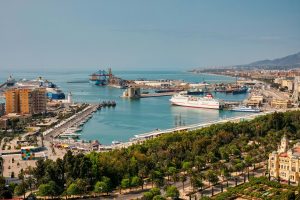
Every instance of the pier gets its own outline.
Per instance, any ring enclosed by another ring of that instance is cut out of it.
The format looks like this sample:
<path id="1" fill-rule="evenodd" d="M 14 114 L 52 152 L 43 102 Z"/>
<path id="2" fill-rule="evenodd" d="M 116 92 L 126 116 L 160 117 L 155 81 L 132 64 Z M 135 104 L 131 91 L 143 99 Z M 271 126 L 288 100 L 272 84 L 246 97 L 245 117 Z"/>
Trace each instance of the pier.
<path id="1" fill-rule="evenodd" d="M 98 104 L 91 104 L 81 111 L 75 114 L 69 118 L 64 120 L 58 124 L 54 127 L 45 131 L 42 133 L 44 137 L 45 140 L 49 140 L 50 138 L 54 138 L 62 134 L 68 129 L 73 126 L 78 126 L 81 122 L 86 121 L 89 116 L 94 112 L 96 112 L 99 106 Z"/>
<path id="2" fill-rule="evenodd" d="M 141 93 L 140 98 L 144 98 L 155 97 L 170 96 L 171 96 L 177 93 L 178 92 L 166 92 L 164 93 L 156 93 L 142 94 Z"/>

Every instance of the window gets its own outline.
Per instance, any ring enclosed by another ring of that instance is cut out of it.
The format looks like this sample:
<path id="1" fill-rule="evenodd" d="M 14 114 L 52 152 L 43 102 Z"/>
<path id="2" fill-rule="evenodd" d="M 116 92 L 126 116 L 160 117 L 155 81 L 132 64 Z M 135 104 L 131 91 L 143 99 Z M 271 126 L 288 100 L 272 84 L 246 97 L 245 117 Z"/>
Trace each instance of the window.
<path id="1" fill-rule="evenodd" d="M 291 170 L 293 172 L 297 171 L 296 170 L 295 167 L 292 167 Z"/>

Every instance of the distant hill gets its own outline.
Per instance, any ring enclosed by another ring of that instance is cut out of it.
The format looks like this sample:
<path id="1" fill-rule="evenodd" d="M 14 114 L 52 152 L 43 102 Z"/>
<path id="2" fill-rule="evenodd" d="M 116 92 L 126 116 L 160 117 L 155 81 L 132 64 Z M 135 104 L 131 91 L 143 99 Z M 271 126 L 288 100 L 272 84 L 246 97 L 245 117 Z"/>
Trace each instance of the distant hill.
<path id="1" fill-rule="evenodd" d="M 276 59 L 270 60 L 264 60 L 258 61 L 248 64 L 248 66 L 296 66 L 294 67 L 300 66 L 300 52 L 298 53 L 284 57 Z"/>

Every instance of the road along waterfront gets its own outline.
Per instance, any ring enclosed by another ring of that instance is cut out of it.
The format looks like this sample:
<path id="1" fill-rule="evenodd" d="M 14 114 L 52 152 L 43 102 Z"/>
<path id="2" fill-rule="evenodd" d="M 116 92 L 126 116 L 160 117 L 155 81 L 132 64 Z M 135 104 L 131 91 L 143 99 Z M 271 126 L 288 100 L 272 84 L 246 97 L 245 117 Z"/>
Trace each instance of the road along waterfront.
<path id="1" fill-rule="evenodd" d="M 224 119 L 218 120 L 214 120 L 206 123 L 202 123 L 185 126 L 182 126 L 169 129 L 162 130 L 158 130 L 141 134 L 135 135 L 135 137 L 130 139 L 130 141 L 119 144 L 106 146 L 103 147 L 103 150 L 110 149 L 115 149 L 126 148 L 132 145 L 141 143 L 147 140 L 158 137 L 159 136 L 164 134 L 177 132 L 180 131 L 184 131 L 188 132 L 193 131 L 216 124 L 231 122 L 235 122 L 233 123 L 239 122 L 245 120 L 252 120 L 257 117 L 262 116 L 276 112 L 283 112 L 299 110 L 299 108 L 292 108 L 288 109 L 280 109 L 267 111 L 259 113 L 250 114 L 242 116 L 236 117 L 232 117 Z"/>

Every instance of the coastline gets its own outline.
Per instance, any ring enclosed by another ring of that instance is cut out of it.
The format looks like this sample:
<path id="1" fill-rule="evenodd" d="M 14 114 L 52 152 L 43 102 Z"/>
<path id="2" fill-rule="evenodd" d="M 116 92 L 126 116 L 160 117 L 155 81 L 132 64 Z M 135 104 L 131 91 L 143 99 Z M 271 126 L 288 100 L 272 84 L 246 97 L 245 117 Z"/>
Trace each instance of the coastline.
<path id="1" fill-rule="evenodd" d="M 100 87 L 87 83 L 77 83 L 71 84 L 66 82 L 74 80 L 81 80 L 87 77 L 88 72 L 76 73 L 67 74 L 53 73 L 48 74 L 30 73 L 23 74 L 15 73 L 16 79 L 24 78 L 29 79 L 36 77 L 41 76 L 57 84 L 62 91 L 72 92 L 74 102 L 97 103 L 104 100 L 115 100 L 118 104 L 117 108 L 109 109 L 103 109 L 90 120 L 83 127 L 81 139 L 88 141 L 91 140 L 98 140 L 103 144 L 109 145 L 114 140 L 126 142 L 137 133 L 141 133 L 153 130 L 157 128 L 162 129 L 172 128 L 176 122 L 176 118 L 182 117 L 182 121 L 187 124 L 192 124 L 214 120 L 218 119 L 225 116 L 230 117 L 239 115 L 238 113 L 220 112 L 209 111 L 193 109 L 188 109 L 176 107 L 171 107 L 168 100 L 168 97 L 150 98 L 133 101 L 119 98 L 123 90 L 107 87 Z M 233 81 L 227 76 L 218 76 L 207 74 L 197 74 L 184 71 L 162 71 L 155 71 L 151 73 L 147 72 L 139 72 L 140 71 L 116 71 L 118 76 L 127 79 L 134 79 L 139 77 L 143 77 L 149 79 L 159 79 L 163 78 L 170 79 L 182 79 L 191 82 L 199 82 L 204 78 L 206 82 L 213 83 L 229 82 Z M 244 95 L 238 95 L 234 96 L 220 94 L 219 98 L 224 98 L 230 102 L 233 98 L 244 99 Z M 164 113 L 165 121 L 162 123 L 159 116 L 160 111 Z M 6 76 L 2 75 L 3 81 Z M 117 126 L 113 125 L 117 122 Z"/>
<path id="2" fill-rule="evenodd" d="M 187 73 L 195 74 L 199 74 L 212 76 L 216 76 L 228 78 L 236 78 L 233 76 L 226 75 L 220 74 L 211 73 L 203 72 L 198 72 L 194 73 L 196 72 L 191 72 L 187 71 Z"/>
<path id="3" fill-rule="evenodd" d="M 177 132 L 184 131 L 189 132 L 198 130 L 207 127 L 211 126 L 215 124 L 220 124 L 230 122 L 236 123 L 245 120 L 252 120 L 256 118 L 256 117 L 263 116 L 277 112 L 281 112 L 296 111 L 300 110 L 300 108 L 289 108 L 291 109 L 272 110 L 259 113 L 250 114 L 243 116 L 229 118 L 225 119 L 221 119 L 205 123 L 193 124 L 169 129 L 161 130 L 154 131 L 137 135 L 136 134 L 134 139 L 133 137 L 130 141 L 115 145 L 104 145 L 102 146 L 103 150 L 110 150 L 130 147 L 132 145 L 139 144 L 165 134 L 169 134 Z"/>

